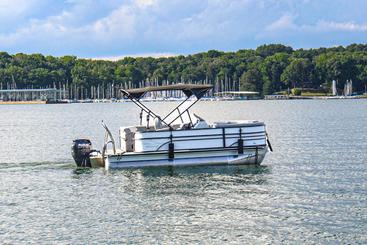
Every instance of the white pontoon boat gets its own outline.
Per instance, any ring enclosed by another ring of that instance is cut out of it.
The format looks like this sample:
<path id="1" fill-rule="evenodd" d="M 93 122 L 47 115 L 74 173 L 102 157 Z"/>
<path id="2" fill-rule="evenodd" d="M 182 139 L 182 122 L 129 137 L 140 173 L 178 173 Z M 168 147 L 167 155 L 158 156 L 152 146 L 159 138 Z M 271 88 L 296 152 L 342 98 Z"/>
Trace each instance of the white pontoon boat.
<path id="1" fill-rule="evenodd" d="M 176 84 L 172 85 L 126 90 L 121 90 L 124 96 L 140 107 L 140 126 L 121 127 L 119 131 L 120 147 L 117 147 L 114 139 L 109 129 L 103 124 L 106 131 L 105 143 L 102 151 L 91 151 L 91 141 L 83 139 L 74 140 L 72 148 L 72 154 L 78 166 L 102 166 L 106 169 L 157 166 L 182 166 L 205 165 L 239 165 L 250 164 L 259 165 L 263 160 L 267 151 L 272 149 L 267 136 L 265 123 L 257 121 L 223 121 L 210 124 L 195 114 L 191 115 L 189 109 L 211 89 L 213 85 Z M 159 116 L 140 101 L 146 93 L 167 90 L 181 90 L 187 97 L 165 117 Z M 113 145 L 111 150 L 107 150 L 109 144 Z M 146 118 L 144 124 L 142 118 Z"/>

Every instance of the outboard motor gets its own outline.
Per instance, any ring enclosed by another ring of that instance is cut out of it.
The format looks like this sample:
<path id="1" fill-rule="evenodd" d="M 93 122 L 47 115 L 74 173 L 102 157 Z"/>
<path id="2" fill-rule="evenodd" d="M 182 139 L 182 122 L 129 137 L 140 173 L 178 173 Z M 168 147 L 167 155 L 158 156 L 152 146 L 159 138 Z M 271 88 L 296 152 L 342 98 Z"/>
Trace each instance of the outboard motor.
<path id="1" fill-rule="evenodd" d="M 86 139 L 75 139 L 77 140 L 73 140 L 73 143 L 71 149 L 72 156 L 74 159 L 78 167 L 91 167 L 91 164 L 89 155 L 92 151 L 92 144 L 90 140 Z"/>

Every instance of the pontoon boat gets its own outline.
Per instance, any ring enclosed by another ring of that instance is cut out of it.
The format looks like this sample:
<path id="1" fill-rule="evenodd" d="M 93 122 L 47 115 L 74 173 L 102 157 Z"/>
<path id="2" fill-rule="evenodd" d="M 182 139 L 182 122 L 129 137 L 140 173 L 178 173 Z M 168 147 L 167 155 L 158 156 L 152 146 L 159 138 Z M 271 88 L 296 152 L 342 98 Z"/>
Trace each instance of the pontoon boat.
<path id="1" fill-rule="evenodd" d="M 212 87 L 212 85 L 178 84 L 172 85 L 125 90 L 121 90 L 125 98 L 129 99 L 141 109 L 139 126 L 121 127 L 119 131 L 120 146 L 118 147 L 108 127 L 103 123 L 106 133 L 105 142 L 102 151 L 91 150 L 92 146 L 90 141 L 85 139 L 74 140 L 72 148 L 72 154 L 78 166 L 102 166 L 106 169 L 157 166 L 182 166 L 205 165 L 241 165 L 250 164 L 259 165 L 263 160 L 268 150 L 272 150 L 267 136 L 265 124 L 259 121 L 222 121 L 209 124 L 199 116 L 190 113 L 189 109 L 205 95 Z M 163 118 L 148 108 L 141 100 L 148 93 L 169 90 L 181 90 L 186 97 L 180 104 Z M 107 149 L 111 143 L 111 149 Z"/>

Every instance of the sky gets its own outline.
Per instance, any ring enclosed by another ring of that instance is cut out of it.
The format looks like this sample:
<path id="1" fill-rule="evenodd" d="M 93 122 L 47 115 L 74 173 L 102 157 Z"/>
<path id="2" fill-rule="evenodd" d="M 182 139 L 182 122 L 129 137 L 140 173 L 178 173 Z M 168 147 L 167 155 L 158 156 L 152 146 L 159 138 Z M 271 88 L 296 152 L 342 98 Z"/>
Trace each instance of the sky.
<path id="1" fill-rule="evenodd" d="M 74 55 L 85 58 L 102 58 L 115 59 L 126 56 L 151 56 L 156 57 L 182 54 L 184 55 L 207 51 L 213 49 L 224 51 L 234 51 L 253 48 L 263 44 L 278 43 L 289 45 L 295 48 L 307 48 L 329 47 L 354 43 L 367 43 L 367 0 L 361 0 L 0 0 L 0 51 L 5 51 L 11 54 L 20 53 L 38 53 L 57 56 Z"/>

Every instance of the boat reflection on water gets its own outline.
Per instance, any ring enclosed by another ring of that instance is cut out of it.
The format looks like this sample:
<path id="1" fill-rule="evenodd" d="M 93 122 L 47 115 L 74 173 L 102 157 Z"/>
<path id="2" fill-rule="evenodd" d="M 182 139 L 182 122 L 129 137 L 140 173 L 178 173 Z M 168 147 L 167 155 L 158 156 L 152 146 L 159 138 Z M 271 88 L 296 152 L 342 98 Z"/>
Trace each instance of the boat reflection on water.
<path id="1" fill-rule="evenodd" d="M 262 186 L 267 184 L 267 180 L 272 170 L 267 166 L 247 166 L 206 166 L 184 167 L 162 167 L 134 169 L 112 170 L 104 171 L 108 176 L 109 181 L 113 181 L 119 188 L 118 192 L 126 194 L 147 196 L 164 195 L 186 195 L 193 196 L 210 194 L 212 192 L 226 192 L 226 196 L 230 192 L 237 192 L 246 193 L 250 192 L 257 193 L 267 191 Z"/>
<path id="2" fill-rule="evenodd" d="M 139 175 L 147 177 L 173 176 L 180 176 L 207 175 L 241 176 L 240 175 L 246 176 L 253 175 L 269 174 L 270 170 L 268 166 L 242 165 L 237 166 L 233 165 L 220 165 L 218 166 L 198 166 L 176 167 L 167 166 L 165 167 L 150 167 L 135 169 L 136 168 L 127 169 L 111 170 L 105 171 L 106 174 L 117 175 L 121 174 L 126 177 L 139 174 Z"/>

